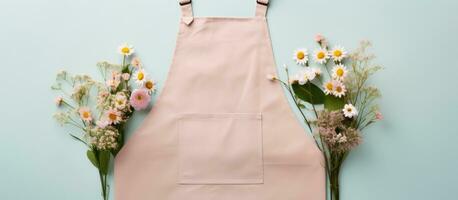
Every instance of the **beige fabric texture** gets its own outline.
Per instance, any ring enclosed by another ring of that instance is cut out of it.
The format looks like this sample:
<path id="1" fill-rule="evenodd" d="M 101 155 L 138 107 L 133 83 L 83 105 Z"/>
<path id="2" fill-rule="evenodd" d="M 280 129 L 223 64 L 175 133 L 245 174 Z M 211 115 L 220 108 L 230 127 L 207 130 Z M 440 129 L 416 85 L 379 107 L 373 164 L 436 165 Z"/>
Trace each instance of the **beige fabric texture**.
<path id="1" fill-rule="evenodd" d="M 165 85 L 155 105 L 138 129 L 126 143 L 115 159 L 115 200 L 325 200 L 325 175 L 323 158 L 310 135 L 306 133 L 291 109 L 279 83 L 266 79 L 267 74 L 276 74 L 276 68 L 265 14 L 267 6 L 258 3 L 255 17 L 242 18 L 226 17 L 193 17 L 191 4 L 186 4 L 180 26 L 173 59 Z"/>

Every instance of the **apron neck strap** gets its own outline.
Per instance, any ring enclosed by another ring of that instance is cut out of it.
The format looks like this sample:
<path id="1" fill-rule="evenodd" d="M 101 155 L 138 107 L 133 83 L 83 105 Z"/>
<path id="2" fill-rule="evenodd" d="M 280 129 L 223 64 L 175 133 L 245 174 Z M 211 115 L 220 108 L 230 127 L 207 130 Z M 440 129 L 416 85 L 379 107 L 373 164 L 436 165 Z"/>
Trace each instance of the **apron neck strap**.
<path id="1" fill-rule="evenodd" d="M 192 1 L 193 0 L 178 0 L 181 8 L 181 17 L 183 22 L 188 25 L 193 21 Z"/>
<path id="2" fill-rule="evenodd" d="M 269 0 L 256 0 L 257 4 L 256 7 L 256 11 L 255 16 L 260 17 L 265 17 L 267 13 L 268 3 L 269 5 Z"/>

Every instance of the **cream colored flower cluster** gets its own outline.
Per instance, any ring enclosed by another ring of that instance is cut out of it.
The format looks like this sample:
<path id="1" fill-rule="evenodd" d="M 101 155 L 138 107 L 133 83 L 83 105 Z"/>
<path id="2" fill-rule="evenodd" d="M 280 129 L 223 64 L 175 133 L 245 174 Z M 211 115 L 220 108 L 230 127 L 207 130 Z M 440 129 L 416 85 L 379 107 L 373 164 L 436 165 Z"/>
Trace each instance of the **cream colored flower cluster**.
<path id="1" fill-rule="evenodd" d="M 348 152 L 360 144 L 362 140 L 361 136 L 358 130 L 354 128 L 345 125 L 345 119 L 341 111 L 325 111 L 320 112 L 318 116 L 316 124 L 319 135 L 320 133 L 320 138 L 322 138 L 327 145 L 329 150 L 338 153 L 343 153 Z"/>
<path id="2" fill-rule="evenodd" d="M 91 144 L 93 145 L 100 150 L 105 150 L 116 149 L 118 146 L 117 140 L 119 136 L 119 134 L 118 130 L 112 127 L 106 128 L 102 128 L 96 127 L 92 129 L 91 129 L 90 133 L 91 139 Z"/>
<path id="3" fill-rule="evenodd" d="M 59 71 L 56 77 L 56 82 L 51 88 L 60 91 L 63 95 L 56 97 L 55 102 L 60 109 L 54 116 L 61 125 L 70 125 L 81 129 L 84 134 L 80 137 L 74 136 L 92 148 L 100 150 L 115 150 L 120 148 L 119 139 L 123 131 L 124 125 L 131 116 L 134 110 L 139 110 L 146 109 L 150 103 L 151 95 L 155 92 L 156 86 L 155 82 L 148 77 L 139 58 L 135 57 L 131 58 L 134 52 L 133 46 L 125 44 L 119 47 L 119 52 L 123 58 L 121 64 L 114 64 L 104 61 L 97 63 L 99 69 L 101 74 L 104 78 L 103 82 L 96 81 L 87 75 L 72 75 L 65 71 Z M 136 88 L 132 90 L 131 82 L 135 83 Z"/>

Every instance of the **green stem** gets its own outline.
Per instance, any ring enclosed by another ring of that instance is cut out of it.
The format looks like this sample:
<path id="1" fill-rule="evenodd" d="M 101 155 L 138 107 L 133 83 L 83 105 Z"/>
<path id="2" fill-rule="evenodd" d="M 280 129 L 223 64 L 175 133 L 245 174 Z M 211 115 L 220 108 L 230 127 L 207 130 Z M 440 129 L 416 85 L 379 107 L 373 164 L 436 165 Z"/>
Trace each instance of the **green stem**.
<path id="1" fill-rule="evenodd" d="M 106 175 L 100 170 L 99 171 L 99 176 L 101 185 L 102 193 L 103 200 L 108 200 L 107 189 L 106 179 Z"/>
<path id="2" fill-rule="evenodd" d="M 295 104 L 297 108 L 300 112 L 306 123 L 311 133 L 312 135 L 313 133 L 313 132 L 310 124 L 305 115 L 301 110 L 299 106 L 295 100 Z M 289 85 L 284 82 L 280 80 L 279 80 L 286 88 L 289 93 L 290 93 L 291 97 L 294 97 L 294 95 L 291 90 L 290 91 Z"/>

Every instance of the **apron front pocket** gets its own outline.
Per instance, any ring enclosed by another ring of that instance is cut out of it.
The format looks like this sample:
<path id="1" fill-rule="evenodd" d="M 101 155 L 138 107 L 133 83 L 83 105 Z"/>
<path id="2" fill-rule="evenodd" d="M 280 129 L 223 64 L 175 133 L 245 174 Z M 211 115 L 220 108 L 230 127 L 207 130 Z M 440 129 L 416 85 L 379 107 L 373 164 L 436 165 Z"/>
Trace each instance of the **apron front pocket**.
<path id="1" fill-rule="evenodd" d="M 178 147 L 179 165 L 178 182 L 182 184 L 263 184 L 262 136 L 262 121 L 261 114 L 243 113 L 199 114 L 183 114 L 178 119 Z"/>

